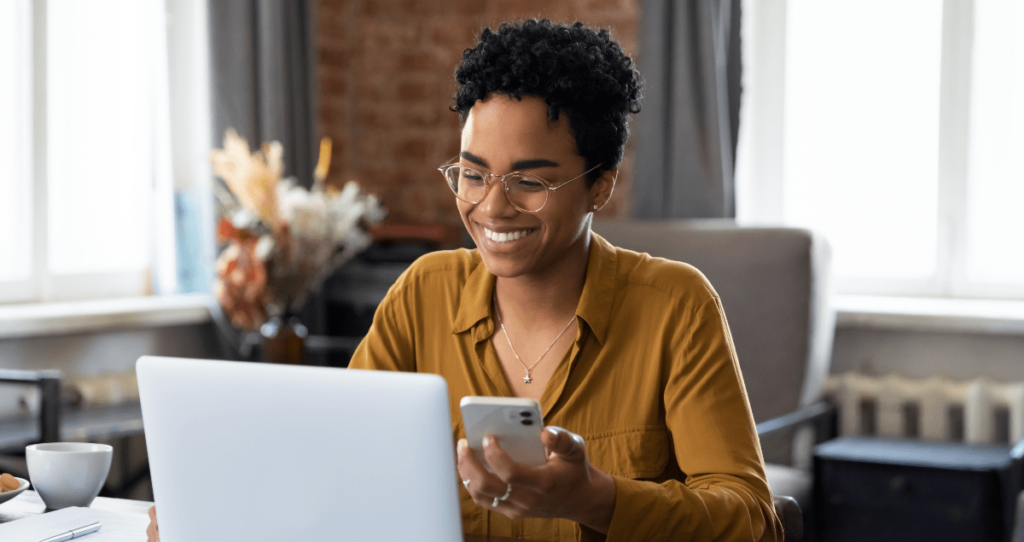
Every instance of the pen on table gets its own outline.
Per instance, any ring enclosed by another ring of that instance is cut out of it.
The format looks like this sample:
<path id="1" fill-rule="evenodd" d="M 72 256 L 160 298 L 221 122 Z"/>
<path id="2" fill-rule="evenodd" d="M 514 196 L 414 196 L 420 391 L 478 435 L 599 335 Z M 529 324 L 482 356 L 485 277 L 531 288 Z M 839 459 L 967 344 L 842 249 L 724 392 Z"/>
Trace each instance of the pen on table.
<path id="1" fill-rule="evenodd" d="M 101 522 L 94 522 L 94 523 L 75 529 L 44 539 L 39 542 L 65 542 L 74 539 L 99 531 L 101 527 Z"/>

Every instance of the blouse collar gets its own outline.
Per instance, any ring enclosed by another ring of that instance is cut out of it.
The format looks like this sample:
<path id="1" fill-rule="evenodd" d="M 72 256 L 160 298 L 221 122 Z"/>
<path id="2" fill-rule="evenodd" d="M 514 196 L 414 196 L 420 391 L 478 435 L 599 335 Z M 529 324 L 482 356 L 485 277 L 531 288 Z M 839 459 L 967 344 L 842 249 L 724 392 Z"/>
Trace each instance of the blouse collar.
<path id="1" fill-rule="evenodd" d="M 585 321 L 600 343 L 604 345 L 611 316 L 611 310 L 615 294 L 615 278 L 617 270 L 617 256 L 616 249 L 596 233 L 591 232 L 591 243 L 584 287 L 575 315 Z M 474 335 L 477 340 L 484 340 L 494 332 L 493 309 L 491 301 L 496 279 L 486 268 L 478 252 L 474 251 L 477 264 L 463 287 L 458 311 L 452 325 L 452 333 L 461 333 L 473 328 L 478 323 L 486 320 L 486 325 L 475 328 Z"/>

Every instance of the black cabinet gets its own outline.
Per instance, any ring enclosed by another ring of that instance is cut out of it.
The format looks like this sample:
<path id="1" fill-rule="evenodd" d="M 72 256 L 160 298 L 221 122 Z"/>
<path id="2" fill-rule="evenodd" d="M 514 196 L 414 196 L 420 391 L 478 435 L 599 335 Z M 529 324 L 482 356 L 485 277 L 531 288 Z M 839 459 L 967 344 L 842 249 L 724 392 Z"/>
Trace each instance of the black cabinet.
<path id="1" fill-rule="evenodd" d="M 394 283 L 416 258 L 431 251 L 430 247 L 422 245 L 405 245 L 379 246 L 375 245 L 336 271 L 323 285 L 306 310 L 306 320 L 309 324 L 311 336 L 307 343 L 307 364 L 346 367 L 354 349 L 370 328 L 376 309 Z"/>
<path id="2" fill-rule="evenodd" d="M 953 443 L 867 438 L 839 438 L 817 446 L 815 457 L 814 520 L 816 539 L 824 542 L 867 541 L 917 541 L 1000 542 L 1008 539 L 1016 495 L 1020 488 L 1019 461 L 1009 446 L 978 446 Z"/>

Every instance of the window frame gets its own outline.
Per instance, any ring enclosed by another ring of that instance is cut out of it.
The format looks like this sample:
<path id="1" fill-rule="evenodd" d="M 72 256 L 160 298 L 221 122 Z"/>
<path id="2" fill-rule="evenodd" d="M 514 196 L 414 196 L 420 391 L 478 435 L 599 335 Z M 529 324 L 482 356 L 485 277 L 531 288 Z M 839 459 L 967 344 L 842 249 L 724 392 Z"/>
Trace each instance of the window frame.
<path id="1" fill-rule="evenodd" d="M 1024 284 L 988 284 L 969 281 L 967 277 L 967 197 L 969 174 L 971 88 L 973 73 L 974 12 L 975 0 L 943 0 L 942 11 L 939 106 L 937 233 L 935 272 L 926 280 L 866 279 L 834 278 L 835 290 L 842 294 L 963 298 L 1024 299 Z M 742 98 L 745 122 L 741 122 L 737 166 L 737 221 L 743 224 L 784 224 L 784 157 L 787 0 L 769 1 L 743 0 L 743 56 L 753 61 L 744 66 L 744 88 L 758 88 L 756 93 L 746 92 Z"/>
<path id="2" fill-rule="evenodd" d="M 48 67 L 48 11 L 52 8 L 47 0 L 19 0 L 26 14 L 26 31 L 31 33 L 25 43 L 32 49 L 22 57 L 29 63 L 25 100 L 19 107 L 30 111 L 26 129 L 26 147 L 14 152 L 26 152 L 31 204 L 30 270 L 28 278 L 0 281 L 0 305 L 142 296 L 173 293 L 177 290 L 174 205 L 176 177 L 181 177 L 178 183 L 208 191 L 210 180 L 204 153 L 209 147 L 209 90 L 199 86 L 208 83 L 208 60 L 202 46 L 206 44 L 206 0 L 156 0 L 151 8 L 165 12 L 166 40 L 157 40 L 155 54 L 167 56 L 168 65 L 157 72 L 153 112 L 153 128 L 161 133 L 153 135 L 153 170 L 148 175 L 154 208 L 150 214 L 152 237 L 149 264 L 140 270 L 66 274 L 51 273 L 49 264 L 48 149 L 47 71 Z M 172 105 L 182 114 L 177 118 L 170 116 Z M 172 74 L 183 79 L 170 88 Z M 180 52 L 169 50 L 172 46 L 180 48 Z M 197 145 L 205 145 L 201 152 Z"/>

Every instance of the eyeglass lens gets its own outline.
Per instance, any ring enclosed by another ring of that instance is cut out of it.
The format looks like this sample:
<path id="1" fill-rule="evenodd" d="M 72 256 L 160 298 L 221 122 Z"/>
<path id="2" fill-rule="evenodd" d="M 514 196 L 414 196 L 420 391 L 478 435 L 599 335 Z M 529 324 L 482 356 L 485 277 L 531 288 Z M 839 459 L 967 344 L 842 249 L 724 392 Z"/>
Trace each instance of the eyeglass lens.
<path id="1" fill-rule="evenodd" d="M 504 178 L 505 191 L 510 201 L 521 210 L 534 211 L 541 209 L 546 202 L 548 190 L 544 184 L 536 178 L 521 174 L 511 174 Z M 473 168 L 454 166 L 446 170 L 445 174 L 448 182 L 453 191 L 462 199 L 471 202 L 478 202 L 483 199 L 486 194 L 489 175 Z"/>

